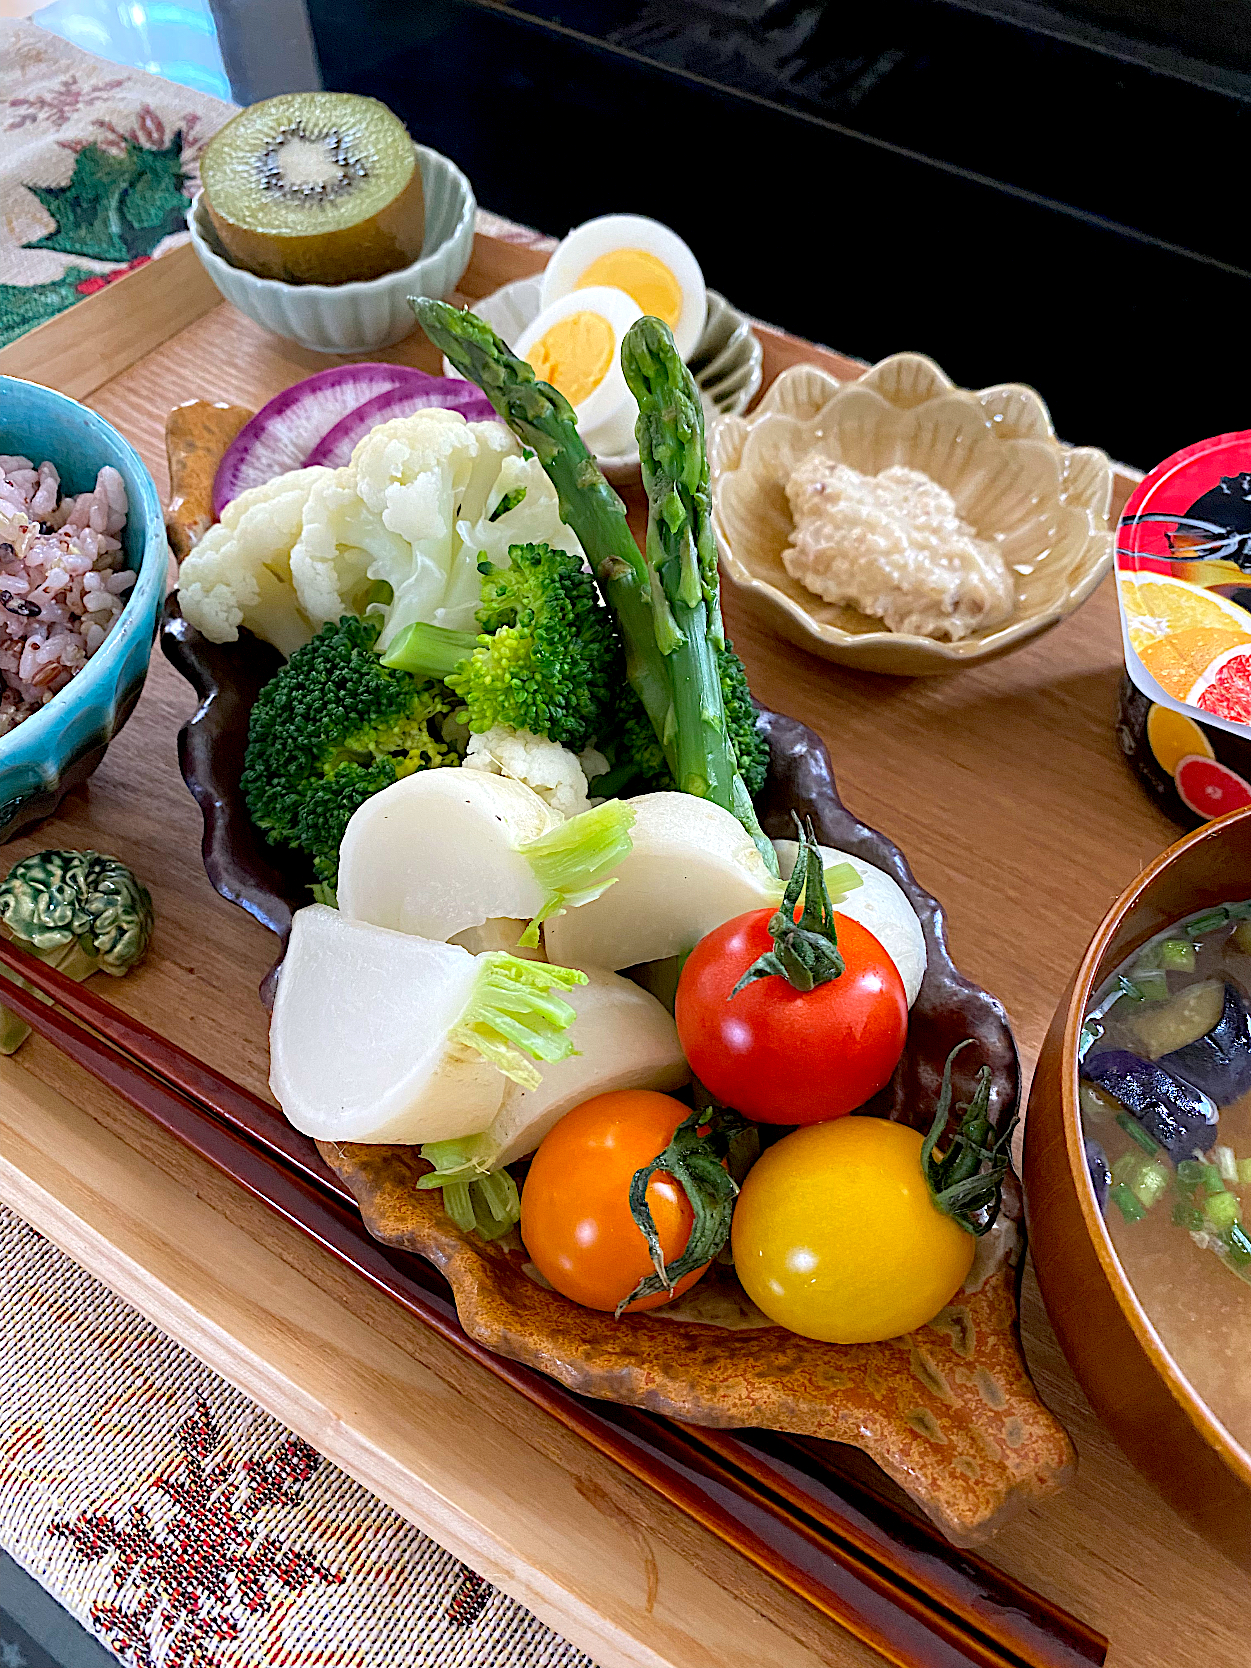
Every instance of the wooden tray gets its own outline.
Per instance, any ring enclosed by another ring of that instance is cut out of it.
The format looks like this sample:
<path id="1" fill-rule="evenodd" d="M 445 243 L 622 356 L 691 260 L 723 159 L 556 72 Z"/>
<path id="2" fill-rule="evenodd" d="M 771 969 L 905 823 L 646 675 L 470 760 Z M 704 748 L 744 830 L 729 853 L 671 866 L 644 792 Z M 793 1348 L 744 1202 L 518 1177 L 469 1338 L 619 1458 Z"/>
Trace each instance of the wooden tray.
<path id="1" fill-rule="evenodd" d="M 439 1338 L 342 1280 L 324 1257 L 34 1042 L 0 1071 L 0 1191 L 69 1250 L 319 1446 L 599 1658 L 600 1662 L 861 1662 L 865 1651 L 688 1521 L 440 1345 Z M 956 962 L 1007 1001 L 1028 1064 L 1053 1004 L 1103 904 L 1171 832 L 1117 761 L 1111 723 L 1119 649 L 1112 602 L 1105 596 L 1054 635 L 1010 660 L 943 684 L 904 685 L 823 667 L 729 619 L 759 696 L 825 734 L 854 809 L 891 833 L 950 911 Z M 172 737 L 192 702 L 158 657 L 135 719 L 89 787 L 71 796 L 54 828 L 63 843 L 99 844 L 132 860 L 154 887 L 162 928 L 151 963 L 108 994 L 260 1090 L 265 1078 L 264 1018 L 251 995 L 269 959 L 266 935 L 213 896 L 199 867 L 197 813 L 177 780 Z M 1022 1580 L 1103 1625 L 1134 1664 L 1235 1662 L 1251 1616 L 1228 1572 L 1143 1491 L 1082 1407 L 1027 1284 L 1025 1332 L 1043 1390 L 1077 1438 L 1087 1470 L 1075 1488 L 1008 1529 L 992 1553 L 1006 1576 L 998 1603 Z M 116 306 L 131 278 L 23 339 L 21 365 L 0 353 L 0 369 L 38 375 L 42 363 L 129 434 L 163 483 L 160 431 L 167 406 L 196 394 L 254 405 L 324 361 L 264 335 L 223 304 L 196 318 L 195 269 L 175 255 L 167 276 L 188 304 L 154 318 L 147 294 L 129 317 Z M 480 239 L 464 288 L 472 296 L 543 263 L 532 249 Z M 875 1481 L 835 1478 L 842 1501 L 858 1502 L 878 1557 L 899 1535 Z M 767 373 L 807 356 L 849 372 L 851 363 L 766 330 Z M 101 376 L 100 330 L 153 351 L 110 381 Z M 1145 1563 L 1157 1612 L 1186 1619 L 1164 1653 L 1138 1598 Z M 814 1523 L 802 1522 L 789 1580 L 813 1590 Z M 989 1568 L 967 1558 L 952 1565 L 972 1586 L 995 1587 Z M 422 1419 L 415 1378 L 435 1396 L 440 1419 Z M 14 844 L 13 856 L 48 842 L 46 834 Z M 860 1635 L 894 1651 L 867 1623 Z M 921 1537 L 919 1568 L 936 1557 Z"/>

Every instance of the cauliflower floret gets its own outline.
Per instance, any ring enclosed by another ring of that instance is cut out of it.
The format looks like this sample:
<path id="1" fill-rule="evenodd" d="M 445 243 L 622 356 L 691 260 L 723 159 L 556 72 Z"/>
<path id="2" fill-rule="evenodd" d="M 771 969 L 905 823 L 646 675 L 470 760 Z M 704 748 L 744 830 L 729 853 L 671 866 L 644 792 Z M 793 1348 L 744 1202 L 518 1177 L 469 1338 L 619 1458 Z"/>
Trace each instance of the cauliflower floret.
<path id="1" fill-rule="evenodd" d="M 435 407 L 378 426 L 365 435 L 345 468 L 294 471 L 239 496 L 184 561 L 178 590 L 185 617 L 214 642 L 235 641 L 241 623 L 289 655 L 326 623 L 367 612 L 380 618 L 379 653 L 414 621 L 475 632 L 482 561 L 505 567 L 512 544 L 544 543 L 582 557 L 577 537 L 560 521 L 558 498 L 536 457 L 525 459 L 514 436 L 498 421 L 467 423 L 459 413 Z M 373 585 L 381 580 L 391 588 L 391 602 L 370 602 Z"/>
<path id="2" fill-rule="evenodd" d="M 389 572 L 405 570 L 412 563 L 413 551 L 404 539 L 388 530 L 381 519 L 362 502 L 352 467 L 327 472 L 327 478 L 314 484 L 304 507 L 302 531 L 291 552 L 291 575 L 300 603 L 316 627 L 337 622 L 345 614 L 364 615 L 369 599 L 371 565 L 375 564 Z"/>
<path id="3" fill-rule="evenodd" d="M 496 726 L 488 731 L 471 736 L 462 767 L 509 777 L 531 788 L 551 809 L 567 819 L 589 809 L 587 777 L 578 756 L 551 740 L 537 736 L 527 731 Z"/>
<path id="4" fill-rule="evenodd" d="M 443 626 L 453 624 L 442 608 L 449 591 L 459 596 L 471 587 L 475 606 L 478 594 L 478 546 L 467 546 L 458 534 L 458 513 L 482 516 L 504 459 L 521 451 L 511 433 L 497 422 L 467 423 L 459 413 L 429 407 L 413 415 L 378 426 L 357 445 L 350 468 L 357 494 L 367 509 L 396 540 L 390 551 L 380 550 L 368 566 L 369 579 L 386 581 L 394 592 L 391 604 L 378 610 L 385 616 L 378 646 L 383 653 L 401 630 L 418 620 Z M 472 608 L 467 623 L 460 629 L 473 629 Z"/>
<path id="5" fill-rule="evenodd" d="M 291 578 L 291 551 L 302 530 L 305 506 L 315 486 L 335 472 L 317 467 L 288 473 L 243 493 L 226 507 L 219 522 L 210 528 L 181 564 L 178 592 L 183 617 L 213 643 L 236 642 L 241 624 L 288 656 L 312 637 L 314 628 L 299 600 Z"/>

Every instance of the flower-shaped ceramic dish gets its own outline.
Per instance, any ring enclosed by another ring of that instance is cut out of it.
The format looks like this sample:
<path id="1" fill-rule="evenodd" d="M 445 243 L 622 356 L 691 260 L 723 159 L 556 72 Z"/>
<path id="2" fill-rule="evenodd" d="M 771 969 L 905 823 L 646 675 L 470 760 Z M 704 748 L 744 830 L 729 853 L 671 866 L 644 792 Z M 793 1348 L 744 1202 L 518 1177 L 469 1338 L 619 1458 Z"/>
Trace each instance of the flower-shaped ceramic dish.
<path id="1" fill-rule="evenodd" d="M 706 421 L 710 426 L 719 416 L 744 412 L 761 387 L 764 351 L 747 318 L 731 306 L 718 292 L 708 290 L 706 324 L 689 364 L 700 388 Z M 473 304 L 474 310 L 511 346 L 539 313 L 541 305 L 541 277 L 515 280 Z M 640 462 L 636 446 L 630 452 L 596 458 L 607 478 L 618 486 L 639 480 Z M 460 375 L 445 357 L 443 363 L 444 375 Z"/>
<path id="2" fill-rule="evenodd" d="M 293 284 L 259 276 L 235 266 L 226 256 L 198 193 L 189 211 L 189 230 L 197 255 L 224 298 L 265 328 L 317 352 L 340 353 L 366 352 L 396 343 L 414 331 L 415 321 L 407 299 L 411 296 L 447 297 L 462 277 L 472 253 L 476 204 L 468 179 L 448 158 L 424 146 L 416 145 L 425 199 L 425 234 L 421 257 L 409 266 L 370 280 L 331 285 Z"/>
<path id="3" fill-rule="evenodd" d="M 931 359 L 905 352 L 880 362 L 855 382 L 841 382 L 817 366 L 798 364 L 781 373 L 751 416 L 722 416 L 710 435 L 714 527 L 724 575 L 744 603 L 768 626 L 812 653 L 868 671 L 900 675 L 939 674 L 999 657 L 1044 632 L 1085 602 L 1112 566 L 1113 538 L 1108 522 L 1114 471 L 1102 451 L 1065 446 L 1056 439 L 1047 408 L 1033 389 L 1009 383 L 977 391 L 958 390 Z M 892 631 L 854 609 L 828 603 L 787 574 L 781 558 L 794 526 L 784 487 L 795 467 L 815 451 L 870 475 L 896 464 L 921 470 L 952 493 L 959 514 L 981 537 L 997 541 L 1014 579 L 1017 602 L 1008 623 L 953 643 Z"/>
<path id="4" fill-rule="evenodd" d="M 69 789 L 84 781 L 99 765 L 109 741 L 125 723 L 139 697 L 146 676 L 157 619 L 167 586 L 169 559 L 159 497 L 151 476 L 130 444 L 99 415 L 58 392 L 18 379 L 0 376 L 0 453 L 54 462 L 66 491 L 79 492 L 93 487 L 99 469 L 109 464 L 121 473 L 130 509 L 123 540 L 127 566 L 139 574 L 119 619 L 95 654 L 61 692 L 0 740 L 0 840 L 8 840 L 53 813 Z"/>

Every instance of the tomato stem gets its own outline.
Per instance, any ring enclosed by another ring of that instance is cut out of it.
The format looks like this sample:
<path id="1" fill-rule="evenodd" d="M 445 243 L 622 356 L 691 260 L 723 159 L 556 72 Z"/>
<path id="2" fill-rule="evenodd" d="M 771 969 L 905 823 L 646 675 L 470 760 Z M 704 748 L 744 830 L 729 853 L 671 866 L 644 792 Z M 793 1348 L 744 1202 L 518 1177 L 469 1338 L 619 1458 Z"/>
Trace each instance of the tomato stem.
<path id="1" fill-rule="evenodd" d="M 833 905 L 826 884 L 823 861 L 810 818 L 806 829 L 795 816 L 800 849 L 780 907 L 767 924 L 775 948 L 759 957 L 746 971 L 730 993 L 730 1001 L 754 981 L 772 976 L 781 976 L 796 989 L 805 993 L 844 974 L 846 964 L 838 947 Z M 804 906 L 797 922 L 794 911 L 802 896 Z"/>
<path id="2" fill-rule="evenodd" d="M 727 1242 L 738 1185 L 722 1163 L 747 1126 L 739 1116 L 728 1108 L 696 1109 L 678 1127 L 668 1147 L 651 1162 L 633 1173 L 629 1193 L 630 1212 L 647 1242 L 655 1273 L 645 1277 L 615 1309 L 616 1319 L 637 1300 L 673 1290 L 680 1279 L 712 1260 Z M 646 1194 L 651 1179 L 658 1170 L 673 1176 L 683 1188 L 695 1216 L 687 1243 L 678 1257 L 667 1264 Z"/>
<path id="3" fill-rule="evenodd" d="M 945 1063 L 940 1093 L 931 1127 L 922 1145 L 920 1162 L 934 1205 L 967 1232 L 980 1238 L 992 1229 L 1002 1204 L 1002 1185 L 1009 1161 L 1010 1142 L 1020 1114 L 1015 1111 L 1004 1129 L 996 1130 L 989 1117 L 991 1074 L 989 1065 L 980 1067 L 972 1099 L 955 1107 L 959 1118 L 957 1129 L 944 1153 L 936 1150 L 949 1122 L 953 1100 L 952 1069 L 956 1056 L 974 1040 L 967 1038 L 953 1048 Z"/>

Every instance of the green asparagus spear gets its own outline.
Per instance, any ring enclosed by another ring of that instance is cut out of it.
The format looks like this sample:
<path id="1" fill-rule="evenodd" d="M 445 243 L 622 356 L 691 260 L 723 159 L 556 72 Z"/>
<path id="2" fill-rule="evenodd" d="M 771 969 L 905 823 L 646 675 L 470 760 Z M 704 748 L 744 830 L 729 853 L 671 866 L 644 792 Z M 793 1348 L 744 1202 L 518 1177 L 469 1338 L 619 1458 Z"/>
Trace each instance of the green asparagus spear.
<path id="1" fill-rule="evenodd" d="M 576 532 L 593 566 L 601 589 L 621 624 L 625 647 L 627 676 L 640 697 L 659 738 L 672 731 L 672 690 L 652 618 L 651 582 L 647 566 L 629 528 L 625 508 L 581 440 L 572 407 L 554 387 L 537 381 L 530 365 L 514 356 L 484 320 L 431 298 L 409 298 L 423 330 L 463 376 L 479 386 L 522 443 L 535 452 L 556 489 L 562 520 Z"/>
<path id="2" fill-rule="evenodd" d="M 627 342 L 623 344 L 623 366 L 640 405 L 639 435 L 650 505 L 646 559 L 629 531 L 624 507 L 579 437 L 574 410 L 557 390 L 537 380 L 531 367 L 513 354 L 483 320 L 427 297 L 409 300 L 428 337 L 463 375 L 478 385 L 523 444 L 535 452 L 556 489 L 562 518 L 577 534 L 623 632 L 628 677 L 642 701 L 680 788 L 722 804 L 742 821 L 775 874 L 776 854 L 761 830 L 727 735 L 715 649 L 723 647 L 715 552 L 708 515 L 708 473 L 701 406 L 697 390 L 664 325 L 659 320 L 639 320 L 629 335 L 648 325 L 627 361 Z"/>
<path id="3" fill-rule="evenodd" d="M 770 868 L 776 873 L 775 851 L 759 826 L 750 795 L 742 779 L 726 724 L 717 655 L 726 648 L 719 599 L 719 575 L 710 515 L 710 486 L 702 404 L 694 378 L 678 353 L 669 328 L 658 318 L 644 316 L 628 329 L 622 343 L 622 368 L 640 409 L 636 432 L 649 508 L 646 555 L 654 586 L 659 585 L 681 638 L 667 653 L 676 714 L 674 778 L 683 790 L 709 798 L 731 810 L 747 828 Z"/>
<path id="4" fill-rule="evenodd" d="M 649 508 L 646 559 L 679 635 L 661 647 L 667 651 L 675 696 L 676 754 L 675 779 L 682 790 L 731 808 L 732 785 L 737 769 L 726 730 L 720 685 L 712 645 L 724 646 L 717 601 L 718 579 L 709 515 L 709 479 L 702 408 L 692 376 L 676 351 L 669 329 L 658 319 L 644 316 L 631 327 L 622 341 L 621 360 L 626 380 L 640 407 L 636 432 Z"/>

